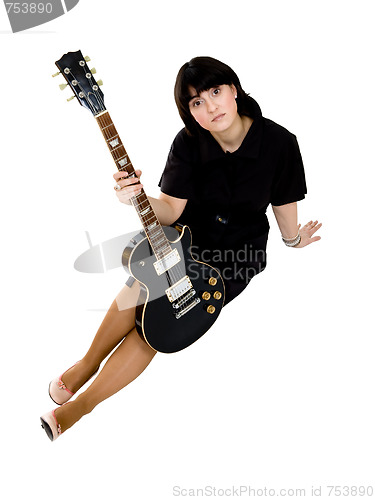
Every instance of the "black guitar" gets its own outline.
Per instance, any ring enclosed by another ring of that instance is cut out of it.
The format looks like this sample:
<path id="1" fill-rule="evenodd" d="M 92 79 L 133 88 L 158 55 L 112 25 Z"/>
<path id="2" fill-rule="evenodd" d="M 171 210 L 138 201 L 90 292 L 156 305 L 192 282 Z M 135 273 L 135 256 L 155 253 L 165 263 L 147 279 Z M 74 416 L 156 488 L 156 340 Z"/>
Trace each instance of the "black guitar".
<path id="1" fill-rule="evenodd" d="M 190 251 L 191 245 L 191 232 L 186 225 L 179 230 L 171 227 L 162 227 L 157 218 L 143 189 L 140 194 L 131 199 L 133 205 L 136 210 L 144 229 L 137 237 L 133 238 L 123 253 L 123 264 L 127 271 L 140 283 L 141 291 L 136 311 L 136 326 L 138 333 L 154 350 L 167 353 L 176 352 L 185 348 L 200 338 L 212 325 L 217 318 L 222 308 L 224 300 L 224 286 L 222 278 L 216 269 L 193 258 Z M 104 94 L 98 86 L 102 83 L 93 77 L 94 70 L 90 70 L 86 63 L 91 59 L 83 57 L 81 51 L 66 53 L 56 64 L 61 73 L 68 82 L 59 88 L 69 85 L 74 93 L 74 97 L 94 115 L 117 167 L 119 171 L 126 171 L 129 177 L 136 177 L 132 164 L 107 110 L 104 105 Z"/>

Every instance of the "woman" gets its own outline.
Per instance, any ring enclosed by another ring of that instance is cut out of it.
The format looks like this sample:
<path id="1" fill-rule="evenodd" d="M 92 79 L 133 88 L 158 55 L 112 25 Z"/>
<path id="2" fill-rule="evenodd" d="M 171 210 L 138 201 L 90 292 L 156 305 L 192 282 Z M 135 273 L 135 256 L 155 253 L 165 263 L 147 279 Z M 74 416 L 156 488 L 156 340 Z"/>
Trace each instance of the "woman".
<path id="1" fill-rule="evenodd" d="M 193 256 L 212 264 L 220 270 L 225 283 L 225 305 L 242 292 L 254 275 L 263 270 L 266 264 L 266 247 L 269 225 L 265 214 L 267 206 L 271 203 L 284 243 L 290 247 L 301 248 L 321 238 L 313 235 L 322 225 L 311 221 L 303 227 L 297 223 L 297 201 L 305 198 L 306 188 L 302 159 L 295 136 L 279 125 L 263 117 L 257 103 L 243 91 L 237 76 L 230 67 L 213 58 L 198 57 L 183 65 L 178 74 L 175 86 L 175 100 L 185 127 L 174 139 L 160 183 L 161 193 L 158 199 L 149 198 L 161 224 L 168 225 L 178 222 L 190 226 L 193 236 Z M 140 338 L 135 328 L 135 307 L 139 293 L 139 284 L 135 282 L 124 287 L 108 311 L 86 355 L 76 364 L 50 383 L 50 396 L 60 407 L 41 417 L 42 425 L 52 441 L 100 403 L 117 392 L 136 378 L 147 367 L 156 352 Z M 114 174 L 116 194 L 122 203 L 131 204 L 131 198 L 137 195 L 143 187 L 139 180 L 142 171 L 136 171 L 138 179 L 127 179 L 123 171 Z M 98 369 L 102 361 L 117 346 L 115 350 L 91 385 L 73 401 L 66 403 Z"/>

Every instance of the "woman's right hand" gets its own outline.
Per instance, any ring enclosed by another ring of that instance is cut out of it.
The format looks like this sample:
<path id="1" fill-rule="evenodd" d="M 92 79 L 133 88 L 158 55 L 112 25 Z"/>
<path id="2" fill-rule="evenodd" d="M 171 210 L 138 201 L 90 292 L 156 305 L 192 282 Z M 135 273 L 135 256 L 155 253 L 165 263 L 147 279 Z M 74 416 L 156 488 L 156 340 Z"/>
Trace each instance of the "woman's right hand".
<path id="1" fill-rule="evenodd" d="M 136 177 L 127 178 L 129 173 L 125 172 L 116 172 L 113 176 L 116 182 L 115 191 L 118 198 L 120 202 L 130 205 L 131 203 L 130 199 L 140 193 L 143 186 L 139 181 L 142 174 L 141 170 L 135 170 Z M 117 186 L 120 186 L 120 190 Z"/>

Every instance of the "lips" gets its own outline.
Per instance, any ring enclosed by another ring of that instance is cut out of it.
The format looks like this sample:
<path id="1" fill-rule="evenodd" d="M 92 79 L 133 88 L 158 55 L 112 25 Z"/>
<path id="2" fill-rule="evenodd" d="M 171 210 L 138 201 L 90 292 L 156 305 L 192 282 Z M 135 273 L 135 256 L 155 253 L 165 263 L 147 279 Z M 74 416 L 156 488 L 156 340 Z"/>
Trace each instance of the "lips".
<path id="1" fill-rule="evenodd" d="M 213 122 L 220 121 L 225 115 L 225 113 L 221 114 L 220 114 L 215 117 L 212 121 Z"/>

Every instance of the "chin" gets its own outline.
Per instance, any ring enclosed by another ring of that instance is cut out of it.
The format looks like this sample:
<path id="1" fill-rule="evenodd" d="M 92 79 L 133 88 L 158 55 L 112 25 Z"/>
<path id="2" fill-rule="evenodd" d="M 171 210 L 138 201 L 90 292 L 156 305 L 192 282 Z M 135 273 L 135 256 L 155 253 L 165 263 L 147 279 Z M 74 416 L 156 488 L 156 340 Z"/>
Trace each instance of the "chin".
<path id="1" fill-rule="evenodd" d="M 224 132 L 230 128 L 231 124 L 228 124 L 226 121 L 225 123 L 219 122 L 214 122 L 213 124 L 212 122 L 209 130 L 213 132 Z"/>

